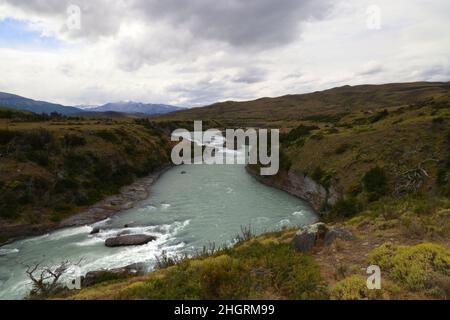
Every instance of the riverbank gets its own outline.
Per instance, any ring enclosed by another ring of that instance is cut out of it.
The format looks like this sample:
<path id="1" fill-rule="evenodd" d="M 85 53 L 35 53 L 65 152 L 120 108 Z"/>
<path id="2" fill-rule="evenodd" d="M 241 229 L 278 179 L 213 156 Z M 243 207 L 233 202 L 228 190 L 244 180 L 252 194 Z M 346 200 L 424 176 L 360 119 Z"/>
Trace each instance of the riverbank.
<path id="1" fill-rule="evenodd" d="M 286 192 L 303 200 L 307 201 L 316 212 L 320 212 L 325 204 L 331 206 L 335 204 L 341 196 L 333 187 L 327 189 L 306 175 L 300 173 L 296 173 L 292 171 L 281 171 L 275 176 L 262 176 L 258 173 L 260 169 L 250 166 L 246 166 L 246 171 L 259 182 L 266 185 Z"/>
<path id="2" fill-rule="evenodd" d="M 58 223 L 39 225 L 24 224 L 2 227 L 1 234 L 2 238 L 8 239 L 0 244 L 2 246 L 15 241 L 29 237 L 41 235 L 56 230 L 87 225 L 95 223 L 109 218 L 121 211 L 133 208 L 138 203 L 148 198 L 152 187 L 164 173 L 174 166 L 168 165 L 155 171 L 151 174 L 143 178 L 138 179 L 130 185 L 121 188 L 118 194 L 106 198 L 74 215 L 69 217 Z"/>

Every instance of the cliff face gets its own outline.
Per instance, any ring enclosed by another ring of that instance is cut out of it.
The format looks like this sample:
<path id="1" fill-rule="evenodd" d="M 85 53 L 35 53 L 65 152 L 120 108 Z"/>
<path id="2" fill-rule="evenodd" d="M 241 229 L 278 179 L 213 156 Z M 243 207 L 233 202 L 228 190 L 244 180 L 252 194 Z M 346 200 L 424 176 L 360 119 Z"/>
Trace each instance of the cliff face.
<path id="1" fill-rule="evenodd" d="M 317 211 L 319 211 L 325 203 L 332 205 L 336 203 L 340 196 L 340 195 L 332 186 L 327 192 L 327 189 L 303 173 L 290 170 L 281 172 L 275 176 L 263 176 L 259 175 L 258 171 L 251 167 L 247 166 L 247 172 L 257 179 L 260 182 L 272 187 L 285 191 L 306 201 Z"/>

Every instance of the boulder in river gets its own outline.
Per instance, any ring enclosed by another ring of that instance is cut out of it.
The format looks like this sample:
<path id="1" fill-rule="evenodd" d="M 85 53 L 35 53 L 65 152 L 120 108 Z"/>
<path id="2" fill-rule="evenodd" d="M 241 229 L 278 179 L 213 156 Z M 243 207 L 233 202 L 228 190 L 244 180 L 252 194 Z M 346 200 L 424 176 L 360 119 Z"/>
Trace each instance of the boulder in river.
<path id="1" fill-rule="evenodd" d="M 105 242 L 105 246 L 110 247 L 131 246 L 144 245 L 152 241 L 156 241 L 156 237 L 148 235 L 139 234 L 137 235 L 125 235 L 117 237 L 107 239 Z"/>
<path id="2" fill-rule="evenodd" d="M 90 234 L 92 235 L 100 233 L 100 227 L 94 227 L 91 232 Z"/>

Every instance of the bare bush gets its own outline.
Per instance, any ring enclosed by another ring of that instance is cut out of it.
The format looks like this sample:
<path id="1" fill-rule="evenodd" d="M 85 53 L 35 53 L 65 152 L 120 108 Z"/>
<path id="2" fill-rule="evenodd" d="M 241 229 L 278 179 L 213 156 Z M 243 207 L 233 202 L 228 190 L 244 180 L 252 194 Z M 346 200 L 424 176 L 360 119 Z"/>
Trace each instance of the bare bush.
<path id="1" fill-rule="evenodd" d="M 64 261 L 57 265 L 51 266 L 43 265 L 43 261 L 29 265 L 25 265 L 26 269 L 26 273 L 28 277 L 32 282 L 32 289 L 29 295 L 30 298 L 33 299 L 45 298 L 62 290 L 64 287 L 60 281 L 62 277 L 71 267 L 80 265 L 82 260 L 81 258 L 77 263 L 73 263 L 68 260 Z"/>

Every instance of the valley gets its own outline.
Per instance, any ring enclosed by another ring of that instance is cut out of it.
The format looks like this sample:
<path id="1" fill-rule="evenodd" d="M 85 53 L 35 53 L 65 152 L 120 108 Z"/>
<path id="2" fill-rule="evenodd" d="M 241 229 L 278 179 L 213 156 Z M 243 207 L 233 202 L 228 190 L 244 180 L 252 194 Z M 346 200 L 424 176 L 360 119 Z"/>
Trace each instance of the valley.
<path id="1" fill-rule="evenodd" d="M 61 292 L 52 297 L 78 299 L 384 299 L 449 298 L 450 260 L 450 83 L 419 83 L 343 87 L 320 92 L 243 102 L 228 102 L 153 117 L 121 116 L 116 118 L 100 117 L 46 117 L 2 108 L 0 151 L 1 157 L 1 234 L 4 241 L 24 233 L 29 235 L 42 233 L 108 196 L 115 194 L 123 187 L 170 164 L 170 133 L 177 128 L 192 130 L 193 120 L 203 120 L 208 128 L 277 128 L 281 129 L 280 172 L 275 176 L 259 177 L 259 165 L 243 166 L 231 175 L 225 168 L 214 166 L 170 169 L 157 183 L 154 192 L 162 205 L 179 198 L 181 202 L 167 212 L 182 210 L 166 217 L 162 208 L 156 210 L 165 218 L 190 213 L 190 219 L 206 218 L 190 236 L 198 237 L 197 250 L 206 244 L 205 239 L 220 245 L 227 243 L 235 245 L 163 259 L 153 273 L 121 279 L 112 279 L 77 292 Z M 293 213 L 304 211 L 283 205 L 300 199 L 308 201 L 313 213 L 335 234 L 353 234 L 352 240 L 338 238 L 327 244 L 317 233 L 313 246 L 306 252 L 296 250 L 293 244 L 301 225 L 314 223 L 317 219 L 295 220 Z M 382 267 L 387 285 L 382 291 L 371 292 L 364 289 L 366 266 L 376 264 Z M 218 220 L 201 212 L 231 217 L 232 212 L 242 216 L 231 224 L 220 225 L 224 233 L 216 233 L 212 227 Z M 233 239 L 240 227 L 255 223 L 251 218 L 267 217 L 262 227 Z M 205 187 L 202 200 L 193 204 L 195 196 L 175 187 L 192 186 Z M 223 202 L 233 183 L 241 188 L 239 201 Z M 145 212 L 150 220 L 138 226 L 154 227 L 158 213 Z M 131 222 L 119 215 L 117 227 Z M 82 234 L 87 238 L 90 229 L 85 229 Z M 213 193 L 215 201 L 207 205 Z M 287 218 L 289 223 L 276 225 Z M 240 283 L 231 288 L 227 283 Z"/>

